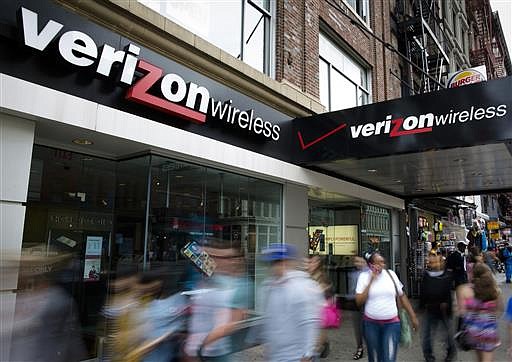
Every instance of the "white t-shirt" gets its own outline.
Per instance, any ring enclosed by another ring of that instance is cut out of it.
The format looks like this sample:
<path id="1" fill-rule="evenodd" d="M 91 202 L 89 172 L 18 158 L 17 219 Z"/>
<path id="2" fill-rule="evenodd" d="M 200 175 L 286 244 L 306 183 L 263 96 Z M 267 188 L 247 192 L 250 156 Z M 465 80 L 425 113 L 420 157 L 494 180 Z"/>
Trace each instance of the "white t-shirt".
<path id="1" fill-rule="evenodd" d="M 373 282 L 369 290 L 368 297 L 365 304 L 364 311 L 365 315 L 370 318 L 376 320 L 388 320 L 397 317 L 398 313 L 395 296 L 396 296 L 395 286 L 387 271 L 383 270 L 376 278 Z M 371 271 L 370 270 L 361 273 L 357 281 L 356 294 L 360 294 L 365 290 L 369 283 L 371 276 Z M 403 285 L 393 271 L 389 270 L 390 273 L 394 279 L 400 295 L 403 295 Z"/>

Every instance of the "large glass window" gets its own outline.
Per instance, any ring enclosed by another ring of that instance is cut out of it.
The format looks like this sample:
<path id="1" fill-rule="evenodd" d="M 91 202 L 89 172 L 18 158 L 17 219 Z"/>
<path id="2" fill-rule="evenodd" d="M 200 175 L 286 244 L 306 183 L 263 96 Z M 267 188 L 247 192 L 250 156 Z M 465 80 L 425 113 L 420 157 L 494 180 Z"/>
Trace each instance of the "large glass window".
<path id="1" fill-rule="evenodd" d="M 111 293 L 116 280 L 143 271 L 158 269 L 167 294 L 193 287 L 194 281 L 204 277 L 181 253 L 182 247 L 192 240 L 204 245 L 213 239 L 227 247 L 237 247 L 243 252 L 246 285 L 256 301 L 258 287 L 267 272 L 267 267 L 259 262 L 258 253 L 270 243 L 282 241 L 282 186 L 271 182 L 158 156 L 148 155 L 122 161 L 110 160 L 63 150 L 35 145 L 32 158 L 22 249 L 22 256 L 29 258 L 44 257 L 61 258 L 66 263 L 55 277 L 55 281 L 68 297 L 65 312 L 70 313 L 74 301 L 81 337 L 86 344 L 88 356 L 92 358 L 101 352 L 102 339 L 107 327 L 101 314 L 102 309 Z M 18 299 L 33 292 L 34 285 L 20 276 Z"/>
<path id="2" fill-rule="evenodd" d="M 149 0 L 138 0 L 143 4 L 147 6 L 183 27 L 229 53 L 235 57 L 242 60 L 263 73 L 270 74 L 270 67 L 272 12 L 270 0 L 232 0 L 228 1 L 208 0 L 185 0 L 171 1 Z"/>
<path id="3" fill-rule="evenodd" d="M 336 45 L 324 34 L 320 34 L 319 51 L 320 98 L 323 105 L 330 111 L 349 108 L 370 103 L 370 98 L 369 83 L 370 73 L 368 69 L 363 66 Z"/>
<path id="4" fill-rule="evenodd" d="M 192 241 L 202 244 L 215 240 L 229 246 L 235 246 L 243 251 L 246 261 L 244 271 L 248 278 L 247 283 L 257 289 L 267 270 L 258 262 L 256 255 L 270 243 L 281 242 L 281 185 L 227 172 L 157 156 L 153 156 L 151 163 L 151 192 L 148 255 L 150 269 L 168 270 L 168 279 L 173 281 L 177 289 L 192 288 L 201 275 L 180 252 L 181 248 Z"/>

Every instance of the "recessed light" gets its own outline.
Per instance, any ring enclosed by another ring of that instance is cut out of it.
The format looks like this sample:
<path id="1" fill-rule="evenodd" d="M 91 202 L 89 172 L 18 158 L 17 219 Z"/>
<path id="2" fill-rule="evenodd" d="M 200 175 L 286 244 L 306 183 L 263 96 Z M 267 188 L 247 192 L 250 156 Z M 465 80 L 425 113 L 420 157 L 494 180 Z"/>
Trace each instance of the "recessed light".
<path id="1" fill-rule="evenodd" d="M 378 171 L 375 169 L 368 169 L 367 171 L 371 173 L 374 173 Z"/>
<path id="2" fill-rule="evenodd" d="M 403 182 L 401 181 L 403 180 L 397 179 L 395 180 L 394 181 L 394 182 L 399 183 Z"/>
<path id="3" fill-rule="evenodd" d="M 416 188 L 417 193 L 418 192 L 421 192 L 425 190 L 422 188 Z"/>
<path id="4" fill-rule="evenodd" d="M 176 175 L 175 178 L 183 178 L 183 175 Z"/>
<path id="5" fill-rule="evenodd" d="M 122 187 L 126 186 L 126 183 L 122 183 L 118 184 L 118 186 Z"/>
<path id="6" fill-rule="evenodd" d="M 93 143 L 93 141 L 87 139 L 81 138 L 76 138 L 78 139 L 74 139 L 72 142 L 78 145 L 92 145 Z"/>

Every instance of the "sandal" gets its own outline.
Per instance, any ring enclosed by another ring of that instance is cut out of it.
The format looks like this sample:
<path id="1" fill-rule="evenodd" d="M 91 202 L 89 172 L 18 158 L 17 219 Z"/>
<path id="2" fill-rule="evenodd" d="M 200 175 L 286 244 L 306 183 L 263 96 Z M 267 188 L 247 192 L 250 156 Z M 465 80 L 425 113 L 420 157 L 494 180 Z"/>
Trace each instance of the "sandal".
<path id="1" fill-rule="evenodd" d="M 364 353 L 363 352 L 363 347 L 358 347 L 356 352 L 353 354 L 353 358 L 354 360 L 358 360 L 362 358 Z"/>
<path id="2" fill-rule="evenodd" d="M 330 353 L 330 344 L 328 341 L 324 343 L 322 353 L 321 351 L 320 358 L 327 358 Z"/>

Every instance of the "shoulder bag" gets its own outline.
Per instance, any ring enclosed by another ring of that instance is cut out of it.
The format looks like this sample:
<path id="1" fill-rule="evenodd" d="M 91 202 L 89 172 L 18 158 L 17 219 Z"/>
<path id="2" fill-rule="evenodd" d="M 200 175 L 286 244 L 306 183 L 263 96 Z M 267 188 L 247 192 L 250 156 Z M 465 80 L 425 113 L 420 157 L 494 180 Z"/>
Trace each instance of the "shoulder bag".
<path id="1" fill-rule="evenodd" d="M 409 319 L 406 311 L 403 307 L 401 302 L 397 285 L 394 278 L 391 274 L 387 268 L 386 271 L 391 279 L 394 285 L 396 295 L 395 296 L 398 313 L 400 321 L 400 345 L 407 347 L 411 346 L 412 338 L 411 327 Z"/>

